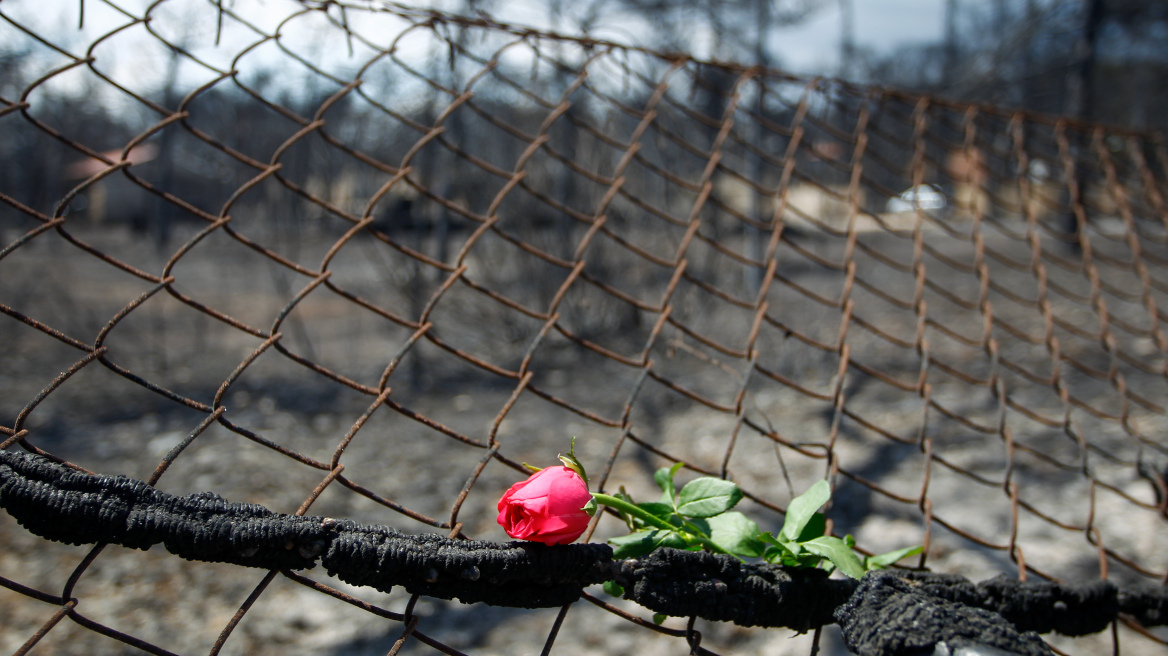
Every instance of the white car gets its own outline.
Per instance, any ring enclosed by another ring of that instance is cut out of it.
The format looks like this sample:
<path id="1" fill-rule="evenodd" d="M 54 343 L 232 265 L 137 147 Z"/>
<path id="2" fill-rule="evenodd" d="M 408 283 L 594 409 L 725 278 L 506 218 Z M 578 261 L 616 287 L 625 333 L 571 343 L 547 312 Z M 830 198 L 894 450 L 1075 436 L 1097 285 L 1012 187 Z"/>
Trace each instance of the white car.
<path id="1" fill-rule="evenodd" d="M 888 199 L 886 206 L 886 212 L 890 213 L 913 212 L 918 205 L 924 211 L 945 209 L 948 200 L 938 186 L 927 184 L 923 184 L 905 191 L 895 197 Z"/>

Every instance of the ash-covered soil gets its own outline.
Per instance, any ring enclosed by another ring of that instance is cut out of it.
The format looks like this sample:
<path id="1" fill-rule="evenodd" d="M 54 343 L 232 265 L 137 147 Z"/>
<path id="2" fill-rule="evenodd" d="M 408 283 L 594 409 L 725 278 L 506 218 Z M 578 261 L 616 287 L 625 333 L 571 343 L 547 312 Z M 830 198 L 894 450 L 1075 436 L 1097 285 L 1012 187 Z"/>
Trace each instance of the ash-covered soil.
<path id="1" fill-rule="evenodd" d="M 175 290 L 261 331 L 280 320 L 281 346 L 339 375 L 373 388 L 395 357 L 389 401 L 362 422 L 374 399 L 268 347 L 225 388 L 225 417 L 246 435 L 215 423 L 192 440 L 159 479 L 158 487 L 176 494 L 204 490 L 294 513 L 328 474 L 287 454 L 327 463 L 337 455 L 350 488 L 333 481 L 306 512 L 445 534 L 456 502 L 494 435 L 509 460 L 547 466 L 575 435 L 576 450 L 595 480 L 644 500 L 656 497 L 651 473 L 674 458 L 716 475 L 724 471 L 754 498 L 740 507 L 765 529 L 778 530 L 789 499 L 832 471 L 837 490 L 829 515 L 837 532 L 854 534 L 860 547 L 876 553 L 929 541 L 927 568 L 979 579 L 1018 572 L 1018 559 L 1044 574 L 1069 580 L 1100 577 L 1100 545 L 1108 551 L 1107 575 L 1121 584 L 1150 579 L 1168 569 L 1168 524 L 1156 511 L 1153 487 L 1136 462 L 1164 465 L 1164 416 L 1120 397 L 1115 377 L 1098 379 L 1064 364 L 1060 389 L 1031 379 L 1050 375 L 1050 350 L 995 326 L 996 357 L 946 335 L 978 335 L 985 317 L 925 288 L 926 312 L 889 303 L 878 292 L 911 299 L 916 275 L 885 266 L 861 253 L 846 340 L 853 365 L 838 379 L 840 353 L 816 348 L 800 337 L 833 343 L 844 313 L 776 281 L 767 300 L 782 326 L 764 322 L 758 330 L 754 363 L 777 376 L 749 373 L 749 361 L 706 346 L 691 333 L 737 347 L 746 342 L 754 316 L 684 281 L 671 299 L 673 311 L 648 353 L 652 374 L 586 349 L 553 329 L 539 339 L 541 323 L 457 283 L 431 309 L 432 333 L 450 347 L 513 371 L 529 356 L 530 387 L 515 395 L 520 381 L 479 368 L 423 338 L 406 350 L 412 332 L 320 286 L 280 319 L 288 302 L 312 281 L 216 234 L 183 257 L 173 271 Z M 193 401 L 210 405 L 228 378 L 264 341 L 156 290 L 110 328 L 120 309 L 155 288 L 47 232 L 0 263 L 0 303 L 88 344 L 101 338 L 108 362 Z M 9 316 L 0 316 L 0 416 L 5 427 L 20 419 L 29 443 L 94 471 L 146 479 L 207 417 L 92 361 L 33 406 L 37 394 L 86 354 Z M 107 546 L 71 587 L 82 617 L 179 654 L 209 652 L 267 573 L 179 559 L 157 548 L 145 553 Z M 388 652 L 405 626 L 277 575 L 232 628 L 220 654 L 371 654 Z M 506 609 L 421 598 L 414 607 L 418 632 L 472 654 L 537 654 L 544 648 L 558 611 Z M 340 287 L 405 317 L 416 317 L 441 281 L 434 272 L 410 270 L 383 244 L 363 237 L 346 246 L 333 278 Z M 653 655 L 688 652 L 685 637 L 660 635 L 583 600 L 570 608 L 558 632 L 552 653 Z M 0 513 L 0 577 L 49 594 L 59 595 L 93 548 L 45 543 Z M 579 336 L 635 361 L 655 326 L 656 316 L 589 292 L 566 295 L 560 319 Z M 474 539 L 506 540 L 494 520 L 496 499 L 523 474 L 490 460 L 452 518 Z M 703 647 L 719 653 L 807 654 L 813 636 L 698 621 Z M 1062 351 L 1093 367 L 1115 366 L 1127 388 L 1154 404 L 1165 403 L 1165 381 L 1112 357 L 1106 347 L 1056 325 Z M 16 650 L 55 615 L 58 607 L 0 587 L 0 649 Z M 78 237 L 149 272 L 160 273 L 168 256 L 114 225 L 69 228 Z M 66 617 L 33 650 L 43 654 L 120 654 L 138 651 Z M 520 258 L 508 259 L 505 244 L 486 244 L 466 275 L 497 290 L 525 290 Z M 841 293 L 846 276 L 789 254 L 783 279 L 830 296 Z M 1041 337 L 1043 313 L 991 291 L 995 318 Z M 952 295 L 977 298 L 978 277 L 927 259 L 927 279 Z M 403 613 L 409 596 L 350 587 L 317 570 L 305 575 L 370 604 Z M 310 262 L 333 241 L 307 234 L 294 244 L 266 235 L 287 256 Z M 1153 367 L 1164 364 L 1155 346 L 1117 331 L 1117 348 Z M 1110 649 L 1111 637 L 1047 638 L 1062 650 L 1085 655 Z M 615 280 L 625 274 L 647 298 L 658 298 L 665 281 L 610 263 Z M 1052 316 L 1097 326 L 1090 309 L 1052 295 Z M 714 254 L 692 266 L 694 279 L 731 287 Z M 1157 654 L 1157 645 L 1120 626 L 1123 654 Z M 993 269 L 994 281 L 1030 296 L 1033 279 Z M 903 239 L 864 237 L 874 251 L 903 258 Z M 933 233 L 928 239 L 954 259 L 969 255 L 963 242 Z M 869 328 L 912 342 L 922 320 L 928 350 L 898 347 Z M 648 621 L 652 614 L 595 588 L 589 594 Z M 846 654 L 833 626 L 823 632 L 821 654 Z M 795 235 L 802 247 L 830 257 L 840 246 Z M 620 533 L 622 526 L 608 517 L 590 537 L 595 542 Z M 962 378 L 1001 379 L 1006 398 Z M 400 653 L 431 653 L 431 647 L 410 639 Z M 924 367 L 930 396 L 911 388 Z M 1112 300 L 1113 318 L 1140 311 Z M 684 631 L 685 618 L 670 618 L 664 627 Z M 1100 416 L 1127 413 L 1123 422 Z"/>

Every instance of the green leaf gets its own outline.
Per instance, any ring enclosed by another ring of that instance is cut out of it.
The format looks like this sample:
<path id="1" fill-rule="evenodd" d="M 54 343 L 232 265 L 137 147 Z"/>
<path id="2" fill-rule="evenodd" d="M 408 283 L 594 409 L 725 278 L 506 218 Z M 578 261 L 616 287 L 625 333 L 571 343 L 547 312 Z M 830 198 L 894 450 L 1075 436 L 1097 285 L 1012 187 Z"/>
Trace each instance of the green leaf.
<path id="1" fill-rule="evenodd" d="M 644 555 L 652 551 L 656 546 L 654 537 L 661 531 L 651 529 L 636 531 L 629 535 L 609 539 L 609 543 L 614 545 L 614 558 L 628 558 Z"/>
<path id="2" fill-rule="evenodd" d="M 826 531 L 826 516 L 822 513 L 817 512 L 813 515 L 800 532 L 796 539 L 799 542 L 805 542 L 823 536 Z"/>
<path id="3" fill-rule="evenodd" d="M 767 544 L 777 546 L 781 546 L 782 543 L 772 534 L 768 532 L 761 532 L 757 537 L 762 541 Z"/>
<path id="4" fill-rule="evenodd" d="M 759 533 L 758 537 L 761 541 L 770 546 L 767 546 L 763 556 L 767 561 L 773 563 L 777 561 L 783 564 L 797 566 L 799 563 L 797 557 L 804 552 L 799 544 L 794 542 L 781 541 L 768 532 Z"/>
<path id="5" fill-rule="evenodd" d="M 613 557 L 619 559 L 637 557 L 647 554 L 662 546 L 685 549 L 687 545 L 675 532 L 656 529 L 638 531 L 629 535 L 609 539 L 610 543 L 616 546 Z"/>
<path id="6" fill-rule="evenodd" d="M 801 552 L 795 560 L 794 566 L 804 568 L 814 568 L 818 566 L 824 561 L 824 557 L 810 552 Z"/>
<path id="7" fill-rule="evenodd" d="M 768 548 L 763 557 L 770 563 L 777 563 L 788 566 L 799 567 L 809 566 L 813 567 L 817 563 L 813 562 L 809 565 L 806 564 L 799 559 L 798 555 L 785 547 L 779 546 L 773 546 Z M 818 556 L 813 557 L 818 560 Z M 807 553 L 802 555 L 806 557 Z"/>
<path id="8" fill-rule="evenodd" d="M 674 514 L 674 510 L 672 505 L 656 502 L 643 502 L 635 505 L 655 516 L 668 521 Z"/>
<path id="9" fill-rule="evenodd" d="M 711 537 L 712 526 L 705 518 L 690 518 L 684 522 L 684 528 L 688 531 L 696 535 L 707 538 Z"/>
<path id="10" fill-rule="evenodd" d="M 676 491 L 673 479 L 677 471 L 684 467 L 683 463 L 679 462 L 668 468 L 662 468 L 656 471 L 654 475 L 655 482 L 662 489 L 663 493 L 661 503 L 670 505 L 671 507 L 675 505 L 675 501 Z"/>
<path id="11" fill-rule="evenodd" d="M 802 547 L 813 554 L 829 559 L 838 569 L 848 576 L 854 579 L 861 579 L 864 573 L 864 568 L 859 559 L 843 540 L 828 536 L 823 536 L 807 542 L 801 543 Z"/>
<path id="12" fill-rule="evenodd" d="M 603 582 L 603 588 L 605 592 L 611 596 L 618 598 L 622 597 L 624 594 L 624 588 L 613 580 Z"/>
<path id="13" fill-rule="evenodd" d="M 710 477 L 702 477 L 689 482 L 680 490 L 677 509 L 680 514 L 691 517 L 713 517 L 730 509 L 744 496 L 738 486 L 729 481 Z"/>
<path id="14" fill-rule="evenodd" d="M 815 567 L 821 559 L 819 556 L 810 555 L 805 553 L 800 557 L 793 555 L 789 552 L 783 552 L 778 559 L 780 564 L 785 566 L 803 568 Z M 814 560 L 808 561 L 809 555 Z"/>
<path id="15" fill-rule="evenodd" d="M 668 617 L 667 615 L 658 613 L 653 614 L 653 622 L 657 625 L 661 625 Z"/>
<path id="16" fill-rule="evenodd" d="M 805 528 L 817 512 L 830 498 L 831 493 L 830 486 L 826 480 L 819 480 L 805 492 L 791 501 L 788 507 L 786 518 L 780 536 L 789 541 L 797 540 Z"/>
<path id="17" fill-rule="evenodd" d="M 766 546 L 759 538 L 760 530 L 755 522 L 740 512 L 732 511 L 710 518 L 706 521 L 711 529 L 710 537 L 713 542 L 732 554 L 745 557 L 759 557 L 763 555 Z"/>
<path id="18" fill-rule="evenodd" d="M 906 557 L 919 554 L 923 551 L 923 545 L 920 545 L 872 556 L 866 559 L 865 563 L 866 569 L 882 569 L 897 562 Z"/>
<path id="19" fill-rule="evenodd" d="M 781 561 L 783 556 L 786 552 L 786 550 L 778 546 L 768 546 L 764 552 L 763 557 L 768 563 L 774 563 L 777 561 Z"/>

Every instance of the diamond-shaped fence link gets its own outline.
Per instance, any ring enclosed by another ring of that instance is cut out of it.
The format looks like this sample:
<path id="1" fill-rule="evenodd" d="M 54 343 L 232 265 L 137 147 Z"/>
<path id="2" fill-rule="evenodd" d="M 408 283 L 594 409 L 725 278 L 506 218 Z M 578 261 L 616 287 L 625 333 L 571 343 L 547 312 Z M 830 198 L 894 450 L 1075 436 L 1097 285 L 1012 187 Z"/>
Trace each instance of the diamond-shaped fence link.
<path id="1" fill-rule="evenodd" d="M 741 508 L 768 531 L 779 528 L 788 500 L 825 476 L 833 485 L 829 530 L 853 534 L 863 554 L 922 544 L 926 551 L 901 565 L 969 576 L 1162 584 L 1168 579 L 1166 313 L 1168 306 L 1168 153 L 1162 136 L 692 58 L 388 4 L 267 2 L 257 8 L 195 0 L 150 3 L 82 2 L 73 16 L 46 18 L 31 1 L 0 5 L 0 433 L 5 448 L 38 451 L 99 473 L 131 475 L 177 495 L 206 490 L 284 512 L 350 518 L 413 532 L 506 541 L 495 520 L 497 498 L 532 465 L 551 465 L 572 437 L 596 488 L 653 498 L 652 471 L 682 461 L 683 474 L 732 478 L 747 494 Z M 386 653 L 843 653 L 834 626 L 803 635 L 674 617 L 656 626 L 647 610 L 594 589 L 563 610 L 495 609 L 349 586 L 320 572 L 264 572 L 112 547 L 65 546 L 38 539 L 0 514 L 0 640 L 9 651 L 45 653 Z M 1121 617 L 1107 633 L 1075 639 L 1044 635 L 1059 653 L 1162 654 L 1168 634 Z M 597 520 L 584 538 L 597 543 L 623 532 L 612 516 Z"/>

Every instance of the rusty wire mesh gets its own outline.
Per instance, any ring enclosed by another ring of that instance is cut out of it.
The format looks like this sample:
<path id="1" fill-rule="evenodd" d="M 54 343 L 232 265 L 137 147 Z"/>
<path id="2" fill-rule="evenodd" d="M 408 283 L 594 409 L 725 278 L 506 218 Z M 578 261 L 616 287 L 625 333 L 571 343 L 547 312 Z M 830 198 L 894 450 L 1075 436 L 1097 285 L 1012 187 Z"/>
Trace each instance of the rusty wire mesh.
<path id="1" fill-rule="evenodd" d="M 528 462 L 547 465 L 572 435 L 597 488 L 652 496 L 652 470 L 669 463 L 737 481 L 747 494 L 743 510 L 773 531 L 791 497 L 826 475 L 835 487 L 830 526 L 869 553 L 924 543 L 917 566 L 979 578 L 997 575 L 1164 583 L 1167 575 L 1164 307 L 1168 307 L 1168 152 L 1159 136 L 671 55 L 385 4 L 269 3 L 260 18 L 209 2 L 168 0 L 132 11 L 117 3 L 84 3 L 84 25 L 37 31 L 29 5 L 0 6 L 0 42 L 24 44 L 0 89 L 3 175 L 0 191 L 0 432 L 7 448 L 38 448 L 96 471 L 137 476 L 175 493 L 209 490 L 285 512 L 308 511 L 427 532 L 502 540 L 493 504 Z M 502 610 L 355 589 L 319 573 L 262 573 L 115 548 L 64 547 L 28 536 L 4 515 L 0 575 L 4 647 L 41 653 L 367 651 L 509 653 L 682 653 L 694 647 L 722 653 L 843 653 L 833 629 L 807 636 L 674 619 L 655 627 L 644 610 L 591 589 L 583 602 L 557 612 Z M 1047 639 L 1062 653 L 1161 654 L 1167 635 L 1124 621 L 1107 636 Z M 121 115 L 130 132 L 93 129 L 92 115 L 60 109 L 69 98 Z M 597 542 L 622 531 L 610 517 L 585 536 Z M 901 192 L 922 189 L 915 205 Z"/>

